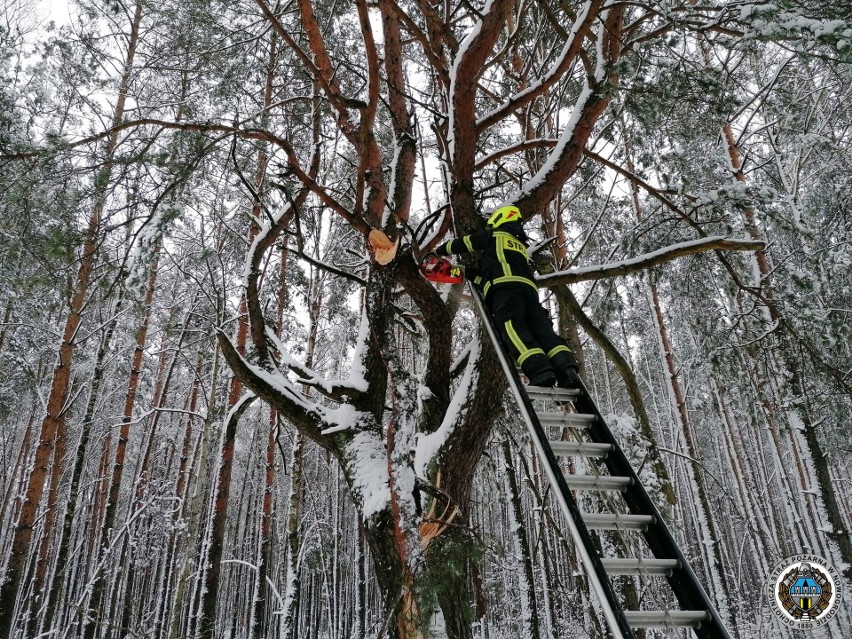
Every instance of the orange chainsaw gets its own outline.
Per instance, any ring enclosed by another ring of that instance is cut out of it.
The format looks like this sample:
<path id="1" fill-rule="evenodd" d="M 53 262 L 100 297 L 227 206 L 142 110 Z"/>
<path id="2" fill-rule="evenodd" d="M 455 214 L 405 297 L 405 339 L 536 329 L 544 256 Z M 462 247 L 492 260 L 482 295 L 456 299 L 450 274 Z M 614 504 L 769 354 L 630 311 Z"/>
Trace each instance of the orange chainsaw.
<path id="1" fill-rule="evenodd" d="M 440 257 L 433 252 L 424 257 L 420 264 L 420 269 L 423 275 L 430 281 L 438 283 L 445 283 L 455 284 L 463 282 L 463 267 L 452 264 L 448 259 Z"/>

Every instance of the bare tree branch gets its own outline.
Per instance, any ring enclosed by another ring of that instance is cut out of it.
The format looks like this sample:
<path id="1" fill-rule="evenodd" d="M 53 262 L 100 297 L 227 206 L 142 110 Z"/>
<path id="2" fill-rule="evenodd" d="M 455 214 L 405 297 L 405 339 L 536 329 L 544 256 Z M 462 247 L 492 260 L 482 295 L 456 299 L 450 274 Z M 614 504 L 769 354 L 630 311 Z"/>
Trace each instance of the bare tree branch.
<path id="1" fill-rule="evenodd" d="M 765 243 L 761 241 L 741 238 L 729 238 L 721 236 L 711 236 L 669 246 L 643 255 L 618 262 L 561 271 L 539 277 L 538 281 L 543 286 L 549 288 L 561 285 L 602 279 L 635 273 L 684 256 L 710 251 L 730 250 L 737 251 L 756 251 L 765 249 Z"/>

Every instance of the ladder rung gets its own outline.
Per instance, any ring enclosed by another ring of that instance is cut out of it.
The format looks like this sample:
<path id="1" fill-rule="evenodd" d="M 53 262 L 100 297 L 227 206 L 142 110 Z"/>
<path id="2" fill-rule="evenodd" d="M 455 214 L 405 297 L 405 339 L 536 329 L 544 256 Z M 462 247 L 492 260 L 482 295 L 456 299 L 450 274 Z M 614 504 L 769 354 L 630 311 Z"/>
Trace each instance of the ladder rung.
<path id="1" fill-rule="evenodd" d="M 555 440 L 550 440 L 549 444 L 555 455 L 562 456 L 576 456 L 587 457 L 606 458 L 608 453 L 614 449 L 613 444 L 598 443 L 574 442 Z"/>
<path id="2" fill-rule="evenodd" d="M 672 571 L 680 568 L 679 560 L 673 559 L 629 558 L 606 558 L 601 561 L 608 574 L 615 575 L 671 575 Z"/>
<path id="3" fill-rule="evenodd" d="M 636 530 L 643 531 L 648 529 L 648 526 L 655 523 L 655 517 L 651 515 L 609 514 L 581 513 L 584 521 L 589 529 L 608 530 Z"/>
<path id="4" fill-rule="evenodd" d="M 526 391 L 529 398 L 535 400 L 572 401 L 578 397 L 579 391 L 575 389 L 567 389 L 555 387 L 526 386 Z"/>
<path id="5" fill-rule="evenodd" d="M 625 617 L 629 625 L 633 628 L 643 628 L 664 627 L 668 628 L 687 627 L 698 628 L 702 622 L 710 621 L 711 615 L 706 611 L 625 611 Z"/>
<path id="6" fill-rule="evenodd" d="M 628 486 L 632 484 L 632 479 L 628 477 L 598 476 L 592 475 L 566 475 L 565 478 L 569 488 L 579 490 L 619 491 L 624 492 Z"/>
<path id="7" fill-rule="evenodd" d="M 539 412 L 537 415 L 542 426 L 561 426 L 579 428 L 588 428 L 596 419 L 595 415 L 591 414 L 575 413 L 553 412 Z"/>

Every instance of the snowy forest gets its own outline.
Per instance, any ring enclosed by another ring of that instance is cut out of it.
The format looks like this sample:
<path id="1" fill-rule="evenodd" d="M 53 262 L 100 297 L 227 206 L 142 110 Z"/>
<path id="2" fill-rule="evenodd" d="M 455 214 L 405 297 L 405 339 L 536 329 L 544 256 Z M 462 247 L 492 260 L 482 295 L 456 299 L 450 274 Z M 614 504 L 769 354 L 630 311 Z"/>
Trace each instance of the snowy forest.
<path id="1" fill-rule="evenodd" d="M 541 299 L 578 356 L 583 379 L 734 639 L 849 638 L 852 624 L 852 7 L 846 2 L 694 0 L 71 0 L 67 3 L 2 0 L 0 30 L 0 639 L 297 639 L 604 639 L 609 634 L 467 287 L 426 281 L 417 264 L 441 242 L 479 230 L 497 206 L 517 205 L 534 244 Z M 808 633 L 782 626 L 763 588 L 777 562 L 803 552 L 822 556 L 843 574 L 844 599 L 837 617 Z M 673 596 L 658 576 L 616 578 L 618 594 L 635 609 L 657 609 Z M 640 552 L 635 535 L 594 533 L 597 543 L 630 555 Z M 637 630 L 637 639 L 695 636 L 687 629 Z M 595 473 L 592 461 L 565 462 L 565 473 Z M 587 511 L 603 497 L 577 493 Z"/>

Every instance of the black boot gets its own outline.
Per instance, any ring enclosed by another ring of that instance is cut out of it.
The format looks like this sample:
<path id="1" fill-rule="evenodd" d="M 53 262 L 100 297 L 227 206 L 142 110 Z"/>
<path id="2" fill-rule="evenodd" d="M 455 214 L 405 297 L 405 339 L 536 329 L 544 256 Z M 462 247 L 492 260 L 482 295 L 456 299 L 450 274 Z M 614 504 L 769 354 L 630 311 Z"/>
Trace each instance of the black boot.
<path id="1" fill-rule="evenodd" d="M 578 374 L 579 366 L 572 352 L 562 351 L 552 357 L 551 360 L 559 386 L 568 389 L 576 389 L 581 388 L 582 383 Z"/>
<path id="2" fill-rule="evenodd" d="M 524 373 L 529 380 L 529 385 L 534 386 L 551 387 L 556 384 L 557 379 L 550 361 L 547 357 L 542 354 L 538 354 L 528 358 L 522 366 Z"/>

